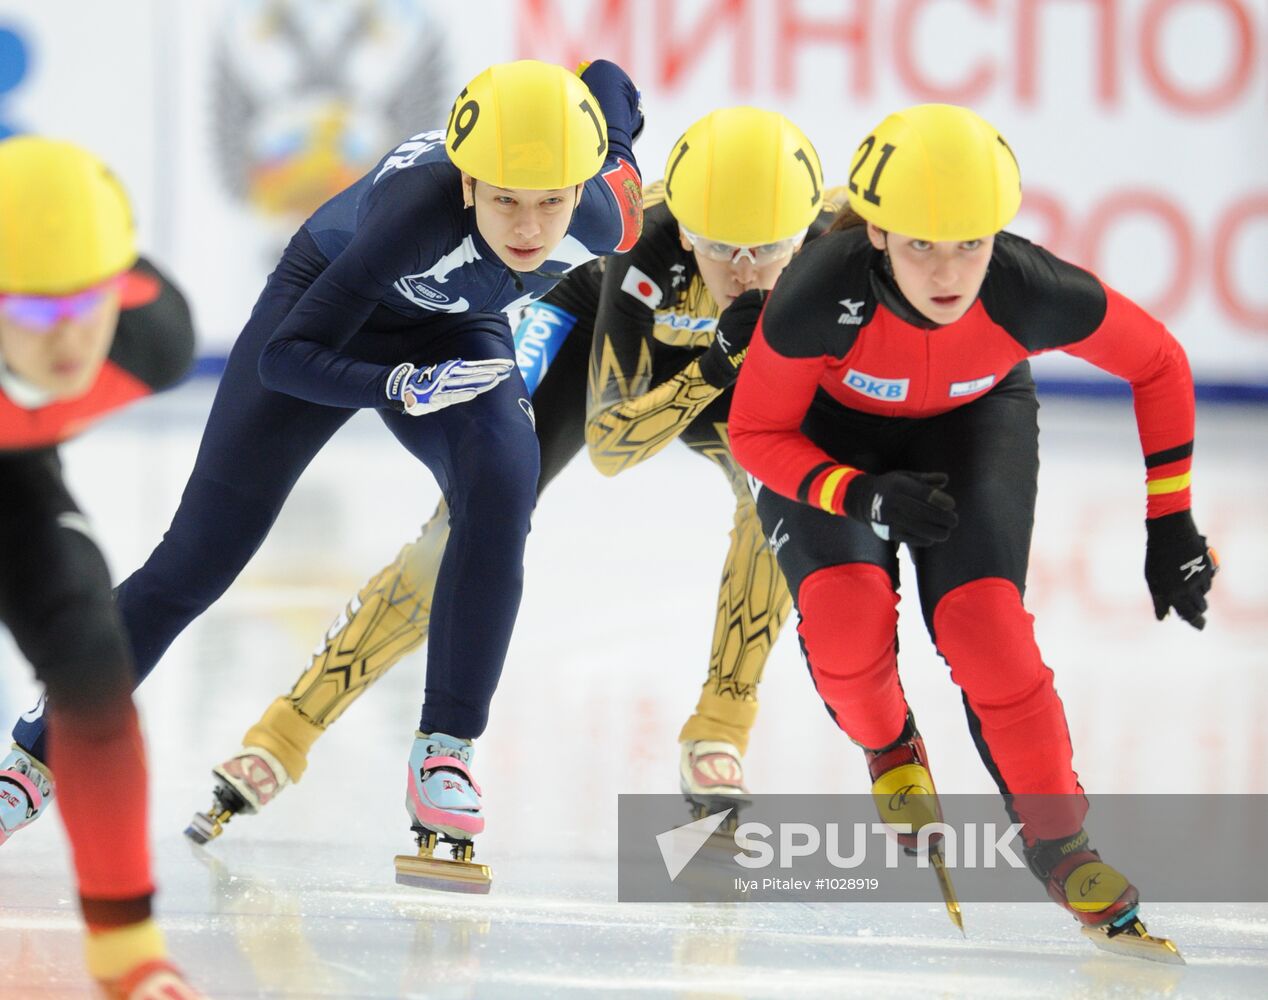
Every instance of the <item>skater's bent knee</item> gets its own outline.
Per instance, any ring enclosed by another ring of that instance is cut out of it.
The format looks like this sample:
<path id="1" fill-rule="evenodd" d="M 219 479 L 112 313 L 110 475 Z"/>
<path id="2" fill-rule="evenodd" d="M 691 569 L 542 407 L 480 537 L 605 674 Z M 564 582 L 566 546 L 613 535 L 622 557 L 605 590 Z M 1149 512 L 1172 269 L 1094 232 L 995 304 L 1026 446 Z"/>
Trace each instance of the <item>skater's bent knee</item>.
<path id="1" fill-rule="evenodd" d="M 993 700 L 1012 700 L 1033 692 L 1038 686 L 1051 685 L 1051 672 L 1043 663 L 1034 637 L 1033 618 L 1024 608 L 1020 593 L 1012 582 L 998 578 L 974 580 L 951 591 L 939 601 L 933 616 L 936 645 L 951 667 L 953 680 L 972 695 L 989 686 Z"/>
<path id="2" fill-rule="evenodd" d="M 823 568 L 806 577 L 798 592 L 797 606 L 801 617 L 800 633 L 810 649 L 821 644 L 835 648 L 854 649 L 863 659 L 871 659 L 876 650 L 892 645 L 897 621 L 897 595 L 885 570 L 873 564 L 852 563 Z"/>

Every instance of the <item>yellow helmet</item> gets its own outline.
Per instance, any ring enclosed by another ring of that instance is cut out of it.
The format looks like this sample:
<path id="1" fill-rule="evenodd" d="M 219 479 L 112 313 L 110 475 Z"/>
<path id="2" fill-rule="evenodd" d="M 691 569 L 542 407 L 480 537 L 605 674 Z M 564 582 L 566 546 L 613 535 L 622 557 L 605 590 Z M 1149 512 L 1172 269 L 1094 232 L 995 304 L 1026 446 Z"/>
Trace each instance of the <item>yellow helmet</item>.
<path id="1" fill-rule="evenodd" d="M 533 60 L 523 60 L 491 66 L 466 85 L 453 104 L 446 131 L 446 148 L 452 162 L 464 172 L 481 181 L 501 187 L 541 190 L 563 188 L 584 182 L 598 173 L 607 155 L 607 125 L 596 98 L 578 76 L 560 66 Z"/>
<path id="2" fill-rule="evenodd" d="M 95 285 L 129 268 L 136 260 L 135 230 L 127 196 L 118 180 L 99 159 L 74 144 L 32 136 L 19 136 L 0 141 L 0 293 L 61 296 Z"/>
<path id="3" fill-rule="evenodd" d="M 816 218 L 822 208 L 823 172 L 816 150 L 801 130 L 782 114 L 749 107 L 735 107 L 715 111 L 698 120 L 674 143 L 665 170 L 665 192 L 670 211 L 684 229 L 713 241 L 741 246 L 770 244 L 798 235 Z"/>
<path id="4" fill-rule="evenodd" d="M 964 107 L 926 103 L 889 115 L 858 147 L 849 177 L 850 205 L 858 215 L 882 229 L 914 238 L 932 241 L 962 241 L 982 238 L 1002 230 L 1017 213 L 1021 199 L 1020 171 L 1015 156 L 999 132 L 976 113 Z"/>

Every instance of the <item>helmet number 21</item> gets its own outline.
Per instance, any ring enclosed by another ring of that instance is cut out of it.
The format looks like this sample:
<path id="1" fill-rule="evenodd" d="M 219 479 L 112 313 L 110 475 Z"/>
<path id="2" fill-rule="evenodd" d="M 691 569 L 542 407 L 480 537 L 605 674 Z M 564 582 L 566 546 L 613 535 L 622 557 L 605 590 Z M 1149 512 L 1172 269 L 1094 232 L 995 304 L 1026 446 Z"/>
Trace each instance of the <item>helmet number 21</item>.
<path id="1" fill-rule="evenodd" d="M 881 148 L 879 159 L 873 169 L 871 179 L 867 189 L 862 192 L 862 196 L 867 202 L 879 206 L 882 200 L 877 193 L 877 186 L 882 172 L 888 160 L 895 150 L 894 144 L 884 143 Z M 870 135 L 860 144 L 860 154 L 849 176 L 848 187 L 852 194 L 859 194 L 859 188 L 855 181 L 855 177 L 869 157 L 875 145 L 876 135 Z"/>

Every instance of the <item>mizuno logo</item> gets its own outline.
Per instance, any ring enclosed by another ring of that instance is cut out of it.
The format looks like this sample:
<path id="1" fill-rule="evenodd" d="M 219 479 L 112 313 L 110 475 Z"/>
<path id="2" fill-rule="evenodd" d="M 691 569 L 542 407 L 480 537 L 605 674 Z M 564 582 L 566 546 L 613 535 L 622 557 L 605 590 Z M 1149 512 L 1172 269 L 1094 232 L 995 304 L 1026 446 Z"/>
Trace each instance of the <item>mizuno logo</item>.
<path id="1" fill-rule="evenodd" d="M 1184 580 L 1188 580 L 1196 574 L 1201 572 L 1205 567 L 1205 556 L 1199 556 L 1191 560 L 1182 564 L 1180 568 L 1184 575 Z"/>
<path id="2" fill-rule="evenodd" d="M 880 521 L 882 504 L 882 496 L 879 494 L 875 494 L 872 500 L 870 514 L 871 519 L 878 522 Z"/>
<path id="3" fill-rule="evenodd" d="M 846 311 L 840 314 L 838 318 L 838 324 L 843 325 L 861 325 L 863 322 L 863 317 L 859 314 L 861 309 L 865 303 L 864 300 L 852 300 L 848 298 L 839 300 L 839 304 L 845 307 Z"/>
<path id="4" fill-rule="evenodd" d="M 784 518 L 781 518 L 776 524 L 771 534 L 768 539 L 769 546 L 776 557 L 782 547 L 789 539 L 790 535 L 786 532 L 781 535 L 780 530 L 784 522 Z"/>

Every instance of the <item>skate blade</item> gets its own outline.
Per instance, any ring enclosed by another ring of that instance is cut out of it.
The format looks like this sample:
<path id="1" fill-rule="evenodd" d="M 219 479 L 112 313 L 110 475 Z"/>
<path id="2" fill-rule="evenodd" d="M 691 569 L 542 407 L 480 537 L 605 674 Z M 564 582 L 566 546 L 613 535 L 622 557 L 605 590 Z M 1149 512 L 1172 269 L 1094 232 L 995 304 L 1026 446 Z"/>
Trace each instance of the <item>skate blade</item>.
<path id="1" fill-rule="evenodd" d="M 932 852 L 932 861 L 949 918 L 958 929 L 965 935 L 962 913 L 949 873 L 946 868 L 944 855 L 941 846 Z"/>
<path id="2" fill-rule="evenodd" d="M 695 794 L 683 791 L 683 795 L 694 813 L 698 813 L 699 818 L 730 808 L 739 810 L 751 804 L 753 800 L 751 793 L 721 794 Z"/>
<path id="3" fill-rule="evenodd" d="M 1181 965 L 1186 964 L 1176 945 L 1170 939 L 1151 936 L 1140 921 L 1136 921 L 1127 929 L 1110 937 L 1107 928 L 1083 927 L 1082 932 L 1094 945 L 1105 951 L 1130 957 L 1168 964 Z"/>
<path id="4" fill-rule="evenodd" d="M 227 810 L 214 816 L 209 813 L 196 812 L 184 832 L 185 836 L 198 845 L 204 845 L 221 835 L 223 831 L 223 824 L 231 814 Z"/>
<path id="5" fill-rule="evenodd" d="M 491 871 L 487 865 L 464 861 L 422 857 L 415 855 L 396 855 L 395 859 L 396 883 L 413 887 L 476 894 L 488 894 L 491 888 Z"/>

